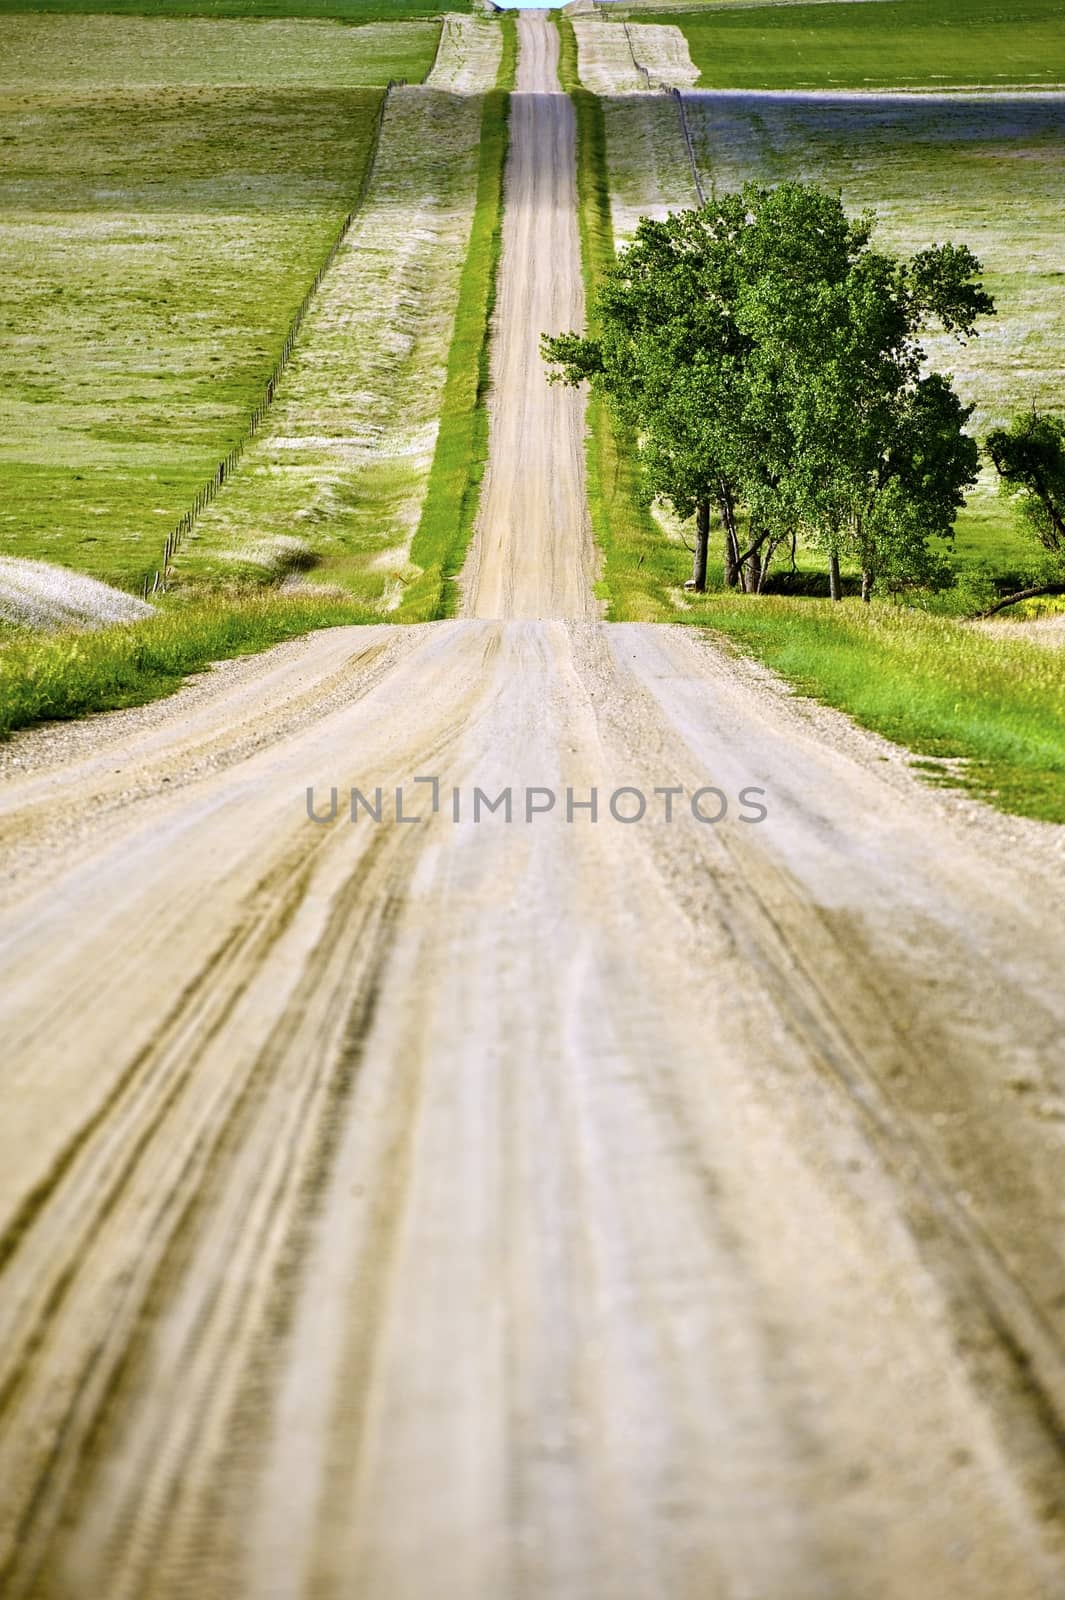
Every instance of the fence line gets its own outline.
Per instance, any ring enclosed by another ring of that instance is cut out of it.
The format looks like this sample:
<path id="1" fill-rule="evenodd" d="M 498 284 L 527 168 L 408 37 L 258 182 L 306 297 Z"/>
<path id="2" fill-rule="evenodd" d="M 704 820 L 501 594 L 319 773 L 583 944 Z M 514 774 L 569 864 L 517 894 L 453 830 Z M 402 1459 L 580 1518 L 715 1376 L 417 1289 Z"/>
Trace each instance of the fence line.
<path id="1" fill-rule="evenodd" d="M 686 113 L 683 94 L 679 88 L 674 87 L 671 91 L 676 100 L 683 134 L 687 150 L 695 187 L 700 205 L 706 205 L 706 197 L 695 154 Z"/>
<path id="2" fill-rule="evenodd" d="M 174 556 L 180 546 L 191 533 L 200 515 L 214 499 L 239 462 L 247 445 L 257 433 L 273 401 L 305 318 L 326 274 L 334 262 L 364 204 L 377 162 L 381 133 L 389 99 L 394 88 L 405 86 L 405 79 L 390 79 L 378 109 L 370 153 L 356 197 L 292 319 L 279 355 L 267 380 L 262 396 L 249 417 L 243 434 L 219 463 L 213 474 L 198 490 L 191 505 L 183 514 L 164 542 L 161 566 L 145 575 L 142 586 L 143 598 L 165 591 Z"/>
<path id="3" fill-rule="evenodd" d="M 684 139 L 696 192 L 700 205 L 706 205 L 706 196 L 696 158 L 685 108 L 683 93 L 680 88 L 652 78 L 650 72 L 637 58 L 627 20 L 622 24 L 632 60 L 637 73 L 642 77 L 649 92 L 663 92 L 672 95 L 676 100 Z"/>
<path id="4" fill-rule="evenodd" d="M 641 76 L 648 92 L 652 92 L 664 86 L 654 83 L 648 70 L 637 58 L 627 20 L 622 25 L 632 61 L 637 74 Z"/>

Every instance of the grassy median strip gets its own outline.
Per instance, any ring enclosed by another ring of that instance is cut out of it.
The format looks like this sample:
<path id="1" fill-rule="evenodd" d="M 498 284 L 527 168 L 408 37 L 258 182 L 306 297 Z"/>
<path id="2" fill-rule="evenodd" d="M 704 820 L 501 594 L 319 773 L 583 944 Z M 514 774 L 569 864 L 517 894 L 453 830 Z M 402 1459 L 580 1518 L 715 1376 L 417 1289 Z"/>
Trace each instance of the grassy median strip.
<path id="1" fill-rule="evenodd" d="M 592 394 L 588 400 L 586 444 L 586 490 L 594 537 L 603 562 L 599 593 L 606 601 L 608 621 L 654 621 L 673 617 L 667 597 L 668 587 L 683 581 L 683 551 L 668 542 L 641 500 L 634 441 L 621 434 L 602 400 Z M 608 177 L 605 116 L 601 99 L 580 85 L 576 36 L 569 18 L 556 13 L 560 36 L 559 82 L 574 104 L 577 126 L 577 179 L 582 269 L 586 300 L 590 304 L 599 279 L 615 258 Z"/>
<path id="2" fill-rule="evenodd" d="M 502 49 L 496 85 L 497 90 L 509 93 L 514 87 L 517 69 L 518 51 L 517 25 L 514 15 L 503 14 L 499 19 L 502 36 Z"/>
<path id="3" fill-rule="evenodd" d="M 167 605 L 145 621 L 85 632 L 11 633 L 0 642 L 0 739 L 17 729 L 45 721 L 73 719 L 91 713 L 142 704 L 176 691 L 188 676 L 219 660 L 256 652 L 315 629 L 377 621 L 381 618 L 336 595 L 287 595 L 259 590 Z"/>
<path id="4" fill-rule="evenodd" d="M 508 144 L 509 92 L 499 87 L 484 97 L 476 210 L 463 272 L 435 448 L 425 500 L 410 551 L 411 562 L 423 570 L 407 587 L 397 617 L 404 622 L 431 620 L 452 614 L 457 599 L 454 577 L 461 569 L 475 519 L 488 452 L 487 396 L 490 380 L 490 331 L 501 246 L 504 170 Z M 515 23 L 504 18 L 504 51 L 499 80 L 511 82 L 515 58 Z"/>
<path id="5" fill-rule="evenodd" d="M 729 637 L 810 697 L 848 713 L 858 723 L 904 746 L 920 757 L 916 769 L 936 783 L 959 787 L 1005 812 L 1065 824 L 1065 651 L 1021 639 L 999 638 L 973 626 L 899 607 L 714 594 L 692 608 L 691 619 Z"/>

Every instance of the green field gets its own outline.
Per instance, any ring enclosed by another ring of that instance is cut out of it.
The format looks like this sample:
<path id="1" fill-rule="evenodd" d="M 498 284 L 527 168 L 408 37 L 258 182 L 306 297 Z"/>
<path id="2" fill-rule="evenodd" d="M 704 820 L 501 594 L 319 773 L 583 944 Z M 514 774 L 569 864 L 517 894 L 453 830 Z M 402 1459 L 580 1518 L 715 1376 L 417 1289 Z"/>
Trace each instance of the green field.
<path id="1" fill-rule="evenodd" d="M 222 456 L 242 435 L 304 294 L 361 189 L 377 131 L 383 89 L 363 86 L 395 75 L 423 76 L 434 56 L 440 27 L 433 23 L 350 29 L 320 23 L 123 21 L 104 17 L 19 17 L 4 25 L 0 63 L 0 244 L 0 460 L 5 482 L 0 531 L 4 553 L 45 558 L 132 588 L 157 561 L 163 539 Z"/>
<path id="2" fill-rule="evenodd" d="M 0 34 L 0 87 L 19 92 L 163 86 L 167 88 L 233 86 L 354 88 L 387 84 L 391 78 L 421 83 L 432 65 L 440 32 L 439 22 L 418 21 L 347 28 L 328 22 L 212 20 L 93 16 L 20 16 L 6 20 Z M 76 170 L 65 168 L 76 179 Z"/>
<path id="3" fill-rule="evenodd" d="M 357 191 L 373 139 L 381 91 L 273 91 L 235 89 L 4 98 L 0 110 L 6 132 L 0 224 L 0 458 L 5 482 L 0 531 L 5 553 L 51 559 L 126 586 L 136 585 L 202 480 L 241 432 L 277 357 L 288 324 Z"/>
<path id="4" fill-rule="evenodd" d="M 693 61 L 701 72 L 700 87 L 758 89 L 985 86 L 1065 84 L 1065 0 L 874 0 L 858 3 L 787 5 L 735 9 L 707 7 L 698 11 L 654 12 L 654 23 L 675 23 L 685 33 Z"/>
<path id="5" fill-rule="evenodd" d="M 111 14 L 125 16 L 163 17 L 332 19 L 357 24 L 435 17 L 446 11 L 463 13 L 473 8 L 470 0 L 385 0 L 0 0 L 0 15 L 35 13 L 57 14 L 69 17 L 78 14 Z"/>

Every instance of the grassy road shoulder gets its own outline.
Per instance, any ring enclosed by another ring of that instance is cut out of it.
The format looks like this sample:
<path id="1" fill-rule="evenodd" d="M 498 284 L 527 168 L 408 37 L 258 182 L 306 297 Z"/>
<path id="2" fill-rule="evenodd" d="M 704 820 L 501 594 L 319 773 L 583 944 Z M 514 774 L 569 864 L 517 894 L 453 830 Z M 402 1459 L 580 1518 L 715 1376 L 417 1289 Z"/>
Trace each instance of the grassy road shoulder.
<path id="1" fill-rule="evenodd" d="M 855 721 L 916 753 L 916 769 L 933 782 L 960 788 L 1006 812 L 1065 824 L 1065 652 L 1020 639 L 992 637 L 970 625 L 897 607 L 720 594 L 694 605 L 687 620 L 707 625 L 768 665 L 802 692 L 851 716 Z"/>
<path id="2" fill-rule="evenodd" d="M 18 729 L 51 720 L 68 720 L 92 713 L 142 704 L 177 690 L 189 674 L 201 671 L 217 660 L 258 652 L 283 641 L 320 628 L 380 621 L 379 616 L 340 597 L 306 592 L 291 595 L 259 590 L 167 603 L 148 620 L 86 632 L 69 630 L 53 633 L 15 632 L 0 640 L 0 739 Z"/>
<path id="3" fill-rule="evenodd" d="M 407 586 L 397 617 L 404 622 L 434 620 L 454 613 L 457 597 L 455 579 L 463 564 L 475 520 L 488 453 L 488 392 L 490 380 L 490 335 L 502 238 L 503 188 L 508 141 L 509 94 L 514 78 L 517 48 L 516 25 L 512 17 L 502 18 L 503 49 L 496 89 L 486 95 L 483 106 L 476 207 L 468 252 L 461 280 L 434 455 L 421 516 L 411 545 L 410 560 L 422 572 Z"/>
<path id="4" fill-rule="evenodd" d="M 602 556 L 602 574 L 598 589 L 610 621 L 667 621 L 672 615 L 667 596 L 668 586 L 683 581 L 684 550 L 667 542 L 641 500 L 633 441 L 621 435 L 602 400 L 592 394 L 587 409 L 586 458 L 587 493 L 594 538 Z M 607 162 L 606 129 L 603 101 L 580 84 L 577 41 L 570 18 L 555 14 L 560 33 L 560 82 L 574 104 L 577 124 L 577 179 L 582 266 L 587 304 L 591 304 L 596 285 L 615 256 Z"/>

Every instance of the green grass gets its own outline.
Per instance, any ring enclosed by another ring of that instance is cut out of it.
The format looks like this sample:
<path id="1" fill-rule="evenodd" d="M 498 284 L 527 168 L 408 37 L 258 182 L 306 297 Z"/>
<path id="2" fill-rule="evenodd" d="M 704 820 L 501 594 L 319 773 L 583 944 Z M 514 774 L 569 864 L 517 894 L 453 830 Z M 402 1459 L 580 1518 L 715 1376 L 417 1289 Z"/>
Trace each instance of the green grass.
<path id="1" fill-rule="evenodd" d="M 476 515 L 488 451 L 489 338 L 501 244 L 504 169 L 508 142 L 509 93 L 499 88 L 484 98 L 476 209 L 466 262 L 462 273 L 435 450 L 421 517 L 411 546 L 410 561 L 421 570 L 406 590 L 399 615 L 403 621 L 429 620 L 453 613 L 457 591 L 453 579 L 461 569 Z M 504 22 L 505 53 L 501 68 L 501 82 L 512 83 L 516 51 L 516 25 L 509 19 Z"/>
<path id="2" fill-rule="evenodd" d="M 201 18 L 17 15 L 6 20 L 0 32 L 0 84 L 14 91 L 113 90 L 155 85 L 171 88 L 228 86 L 347 89 L 386 85 L 392 78 L 421 83 L 432 67 L 440 34 L 440 22 L 416 20 L 344 28 L 328 21 L 252 20 L 218 20 Z M 105 149 L 110 141 L 106 127 L 103 134 Z"/>
<path id="3" fill-rule="evenodd" d="M 703 88 L 770 88 L 775 89 L 1032 85 L 1065 83 L 1065 0 L 879 0 L 874 4 L 819 4 L 654 13 L 654 23 L 674 23 L 684 31 Z"/>
<path id="4" fill-rule="evenodd" d="M 96 30 L 98 50 L 81 52 L 82 69 L 96 87 L 0 92 L 0 462 L 5 491 L 0 508 L 0 545 L 7 554 L 47 559 L 130 588 L 157 562 L 162 543 L 216 463 L 242 435 L 304 294 L 361 188 L 377 131 L 382 90 L 339 86 L 360 59 L 359 36 L 372 43 L 381 30 L 342 30 L 315 24 L 144 24 L 189 29 L 203 39 L 194 56 L 173 51 L 172 72 L 220 79 L 235 58 L 249 85 L 136 87 L 109 81 L 136 70 L 127 23 L 105 18 L 73 19 L 61 26 Z M 19 18 L 4 42 L 28 40 Z"/>
<path id="5" fill-rule="evenodd" d="M 340 598 L 304 594 L 290 597 L 261 591 L 252 593 L 221 595 L 184 604 L 172 602 L 146 621 L 88 632 L 16 633 L 0 639 L 0 739 L 19 728 L 50 720 L 71 719 L 95 712 L 140 704 L 176 691 L 189 674 L 203 670 L 213 661 L 255 652 L 314 629 L 375 620 L 369 613 Z"/>
<path id="6" fill-rule="evenodd" d="M 553 19 L 559 31 L 559 54 L 558 73 L 560 85 L 563 92 L 571 95 L 581 89 L 578 61 L 578 47 L 575 33 L 570 19 L 561 12 L 555 12 Z"/>
<path id="7" fill-rule="evenodd" d="M 0 544 L 6 554 L 50 559 L 120 585 L 135 587 L 201 483 L 239 436 L 274 364 L 292 316 L 356 194 L 372 146 L 382 91 L 269 91 L 239 88 L 4 98 L 0 106 L 6 137 L 0 192 L 0 464 L 5 490 L 0 510 Z"/>
<path id="8" fill-rule="evenodd" d="M 509 92 L 513 90 L 516 80 L 518 53 L 517 21 L 513 13 L 502 15 L 499 19 L 502 36 L 502 52 L 496 86 L 498 90 Z"/>
<path id="9" fill-rule="evenodd" d="M 400 92 L 390 100 L 369 190 L 351 233 L 319 287 L 272 405 L 233 474 L 180 549 L 174 577 L 180 583 L 215 582 L 235 573 L 270 582 L 280 561 L 292 559 L 383 610 L 394 609 L 420 571 L 410 551 L 429 487 L 436 519 L 457 518 L 461 496 L 446 498 L 455 485 L 433 487 L 432 462 L 446 453 L 463 383 L 475 390 L 484 319 L 485 245 L 497 215 L 502 153 L 504 99 L 421 90 Z"/>
<path id="10" fill-rule="evenodd" d="M 925 758 L 919 770 L 935 781 L 957 783 L 973 795 L 1014 814 L 1065 823 L 1065 652 L 1017 639 L 1001 639 L 952 620 L 885 606 L 715 595 L 692 607 L 692 619 L 726 635 L 803 691 Z M 959 769 L 938 765 L 947 761 L 964 763 Z"/>
<path id="11" fill-rule="evenodd" d="M 437 16 L 446 11 L 462 12 L 472 10 L 472 0 L 0 0 L 0 15 L 35 13 L 56 14 L 67 17 L 88 14 L 113 14 L 128 17 L 167 17 L 332 19 L 358 25 L 374 22 L 395 22 Z"/>
<path id="12" fill-rule="evenodd" d="M 586 490 L 593 533 L 603 561 L 598 592 L 606 602 L 608 621 L 656 621 L 671 615 L 663 583 L 663 567 L 671 573 L 670 564 L 683 566 L 683 549 L 668 543 L 639 498 L 639 478 L 632 441 L 617 429 L 603 400 L 592 394 L 588 402 L 586 426 Z M 555 14 L 560 33 L 560 83 L 574 103 L 577 126 L 577 180 L 582 269 L 586 299 L 589 305 L 599 280 L 615 257 L 608 181 L 606 133 L 603 101 L 579 85 L 576 38 L 569 18 Z"/>

